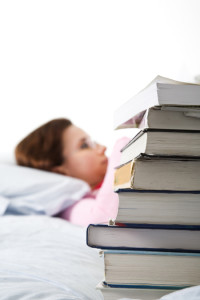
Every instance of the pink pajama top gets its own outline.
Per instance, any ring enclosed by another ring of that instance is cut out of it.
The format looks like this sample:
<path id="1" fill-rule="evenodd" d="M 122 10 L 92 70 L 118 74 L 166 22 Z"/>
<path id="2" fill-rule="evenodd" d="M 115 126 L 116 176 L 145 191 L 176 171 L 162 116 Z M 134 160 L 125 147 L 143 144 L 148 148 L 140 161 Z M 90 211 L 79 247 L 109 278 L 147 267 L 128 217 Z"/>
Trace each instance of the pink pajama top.
<path id="1" fill-rule="evenodd" d="M 79 201 L 62 212 L 59 216 L 67 220 L 72 223 L 83 226 L 86 226 L 92 223 L 103 223 L 107 222 L 111 219 L 115 219 L 117 215 L 118 207 L 118 195 L 113 191 L 114 173 L 114 168 L 119 164 L 121 152 L 120 151 L 129 141 L 129 139 L 125 137 L 117 141 L 115 145 L 109 161 L 107 172 L 103 182 L 100 188 L 93 190 L 89 193 L 83 198 Z"/>

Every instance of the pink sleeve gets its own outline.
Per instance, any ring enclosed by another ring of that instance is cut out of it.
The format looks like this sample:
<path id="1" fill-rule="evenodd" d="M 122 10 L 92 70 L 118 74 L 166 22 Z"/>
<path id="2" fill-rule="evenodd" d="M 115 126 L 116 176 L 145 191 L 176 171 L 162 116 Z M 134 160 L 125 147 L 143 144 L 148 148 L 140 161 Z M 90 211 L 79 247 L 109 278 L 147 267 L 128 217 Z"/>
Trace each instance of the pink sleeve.
<path id="1" fill-rule="evenodd" d="M 108 169 L 103 183 L 98 194 L 96 198 L 86 197 L 64 211 L 60 216 L 65 219 L 75 224 L 86 226 L 91 223 L 100 223 L 107 222 L 111 219 L 115 219 L 117 214 L 118 208 L 118 195 L 113 192 L 114 172 L 114 168 L 119 164 L 120 156 L 121 152 L 120 151 L 124 145 L 128 143 L 129 139 L 125 137 L 117 141 L 115 145 L 109 161 Z"/>

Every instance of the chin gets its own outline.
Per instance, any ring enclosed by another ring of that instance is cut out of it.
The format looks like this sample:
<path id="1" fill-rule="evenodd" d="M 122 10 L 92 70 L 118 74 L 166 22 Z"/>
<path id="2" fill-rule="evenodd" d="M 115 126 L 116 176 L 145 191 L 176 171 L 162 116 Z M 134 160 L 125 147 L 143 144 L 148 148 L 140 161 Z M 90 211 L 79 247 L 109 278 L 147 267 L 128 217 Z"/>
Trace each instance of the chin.
<path id="1" fill-rule="evenodd" d="M 93 189 L 100 188 L 103 182 L 105 176 L 100 177 L 97 181 L 96 179 L 95 184 L 93 180 L 93 183 L 89 184 L 92 188 Z"/>

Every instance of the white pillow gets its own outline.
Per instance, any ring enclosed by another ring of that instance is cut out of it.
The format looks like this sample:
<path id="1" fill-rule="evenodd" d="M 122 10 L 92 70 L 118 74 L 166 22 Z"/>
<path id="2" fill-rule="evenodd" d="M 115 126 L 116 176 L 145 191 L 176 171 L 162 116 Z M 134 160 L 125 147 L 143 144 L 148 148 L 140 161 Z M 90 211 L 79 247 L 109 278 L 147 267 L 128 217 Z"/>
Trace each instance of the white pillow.
<path id="1" fill-rule="evenodd" d="M 87 193 L 90 191 L 89 185 L 84 181 L 74 178 L 54 173 L 16 165 L 8 164 L 0 164 L 0 215 L 7 214 L 45 214 L 51 216 L 60 212 L 82 198 Z"/>

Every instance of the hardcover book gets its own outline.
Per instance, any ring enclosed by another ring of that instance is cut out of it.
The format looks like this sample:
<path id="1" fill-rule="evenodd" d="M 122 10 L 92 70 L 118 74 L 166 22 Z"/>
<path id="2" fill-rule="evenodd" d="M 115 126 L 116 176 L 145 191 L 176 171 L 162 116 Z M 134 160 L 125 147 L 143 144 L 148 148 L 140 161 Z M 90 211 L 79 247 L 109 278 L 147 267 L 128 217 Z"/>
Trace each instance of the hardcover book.
<path id="1" fill-rule="evenodd" d="M 104 282 L 102 282 L 97 285 L 97 289 L 100 290 L 104 297 L 104 300 L 113 300 L 125 298 L 131 299 L 150 300 L 160 299 L 160 297 L 178 290 L 178 288 L 173 287 L 173 286 L 167 289 L 162 288 L 150 287 L 143 287 L 143 288 L 136 286 L 138 285 L 133 285 L 128 287 L 124 287 L 123 285 L 116 287 L 111 287 Z"/>
<path id="2" fill-rule="evenodd" d="M 178 106 L 155 106 L 148 109 L 145 114 L 143 118 L 138 125 L 139 128 L 154 128 L 162 129 L 185 130 L 200 130 L 200 107 Z M 137 127 L 130 123 L 129 123 L 125 127 Z"/>
<path id="3" fill-rule="evenodd" d="M 200 252 L 200 226 L 179 226 L 170 225 L 166 226 L 162 225 L 133 224 L 129 224 L 129 226 L 122 224 L 113 226 L 102 224 L 90 224 L 87 229 L 87 245 L 91 247 L 102 249 L 131 250 L 165 251 L 178 252 Z"/>
<path id="4" fill-rule="evenodd" d="M 151 224 L 185 225 L 200 225 L 200 191 L 192 192 L 194 191 L 161 191 L 143 190 L 125 189 L 117 190 L 118 194 L 119 202 L 118 213 L 116 219 L 116 223 L 128 223 Z"/>
<path id="5" fill-rule="evenodd" d="M 142 153 L 152 155 L 162 155 L 191 156 L 195 156 L 200 157 L 200 131 L 184 130 L 154 129 L 149 128 L 140 131 L 121 151 L 122 152 L 121 157 L 120 164 L 124 164 L 128 162 L 138 156 Z"/>
<path id="6" fill-rule="evenodd" d="M 133 285 L 137 285 L 141 287 L 148 286 L 153 286 L 163 288 L 173 286 L 178 288 L 181 287 L 183 288 L 200 284 L 200 253 L 163 252 L 141 251 L 129 251 L 105 250 L 104 256 L 105 282 L 111 286 L 119 286 L 123 285 L 128 286 Z"/>
<path id="7" fill-rule="evenodd" d="M 155 106 L 151 107 L 145 111 L 142 112 L 137 115 L 121 125 L 120 128 L 152 128 L 162 129 L 185 130 L 200 130 L 200 106 L 172 106 L 165 105 L 161 106 Z"/>
<path id="8" fill-rule="evenodd" d="M 115 171 L 114 182 L 114 186 L 115 190 L 122 188 L 131 188 L 141 190 L 157 190 L 192 191 L 198 191 L 200 186 L 200 157 L 195 157 L 197 158 L 186 156 L 161 156 L 149 155 L 141 153 L 140 155 L 133 160 L 125 164 L 118 166 Z"/>
<path id="9" fill-rule="evenodd" d="M 143 116 L 145 111 L 149 108 L 155 106 L 191 106 L 200 106 L 200 85 L 196 84 L 175 81 L 171 79 L 159 76 L 157 76 L 149 85 L 135 96 L 125 103 L 115 111 L 114 118 L 114 129 L 121 128 L 126 127 L 130 120 L 137 118 L 137 125 Z"/>

